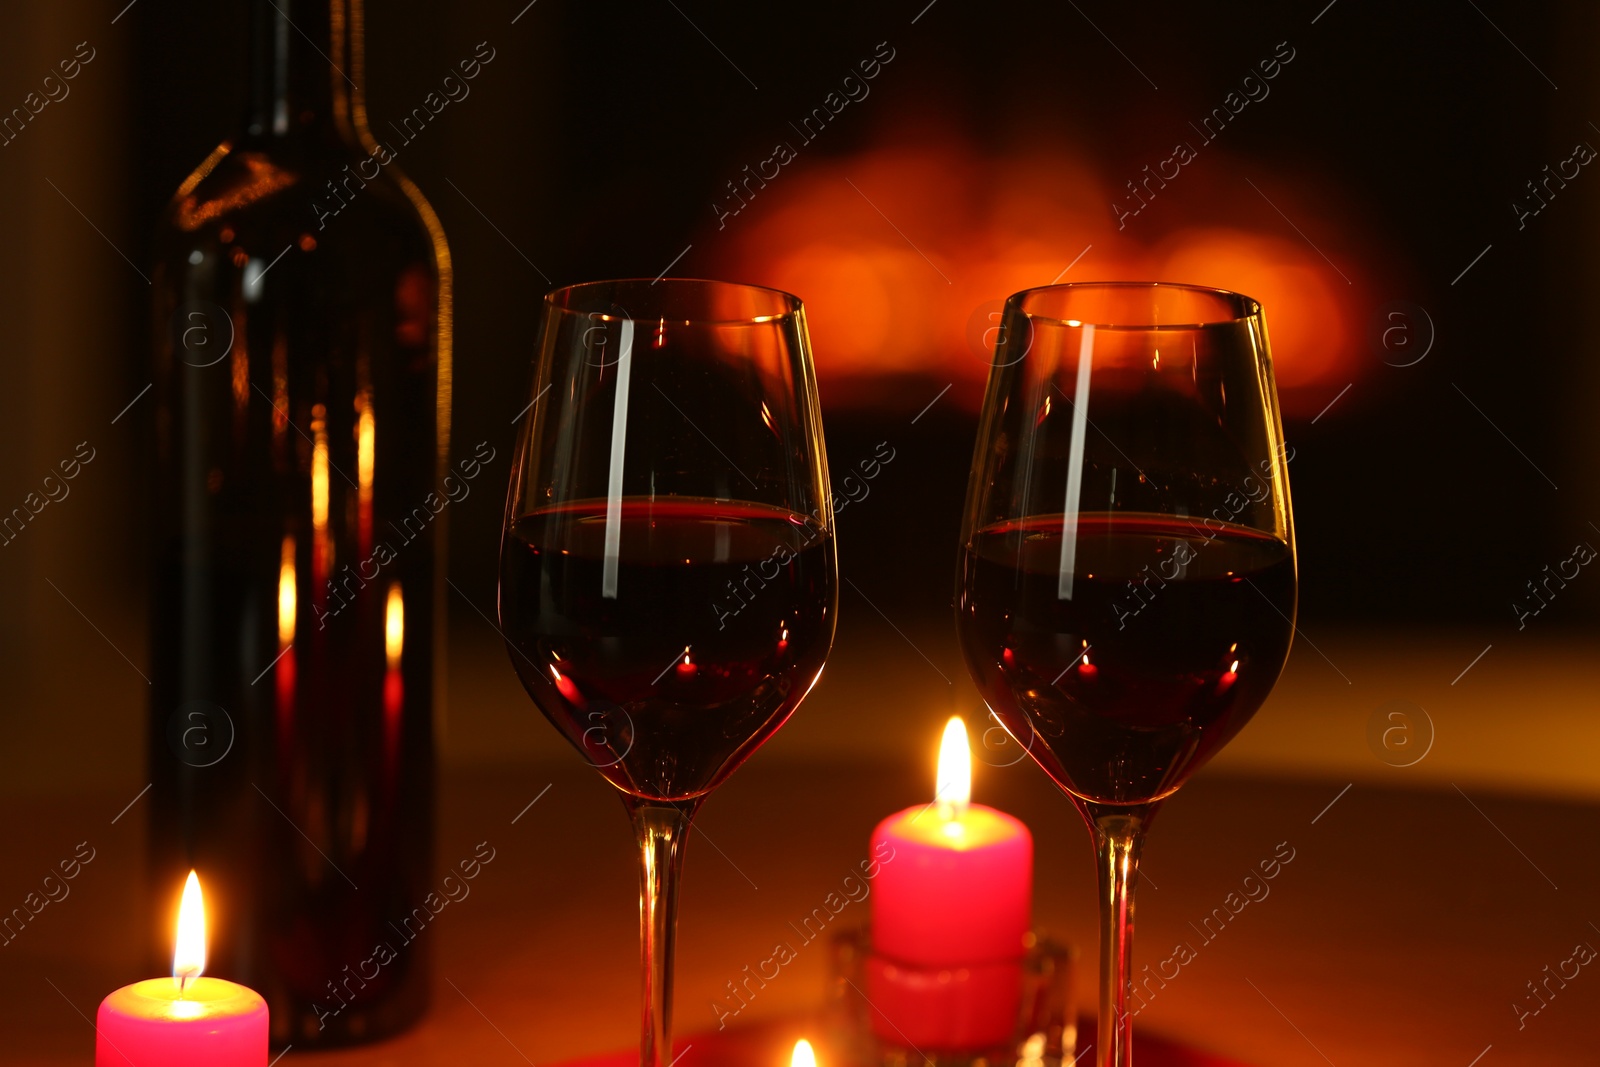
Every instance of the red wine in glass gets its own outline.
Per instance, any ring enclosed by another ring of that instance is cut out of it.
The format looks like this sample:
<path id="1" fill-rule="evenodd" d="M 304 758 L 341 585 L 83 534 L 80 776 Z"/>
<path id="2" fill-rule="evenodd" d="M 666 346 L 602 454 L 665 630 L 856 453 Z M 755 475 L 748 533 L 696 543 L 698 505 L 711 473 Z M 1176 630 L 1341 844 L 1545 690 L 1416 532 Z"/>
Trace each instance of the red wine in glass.
<path id="1" fill-rule="evenodd" d="M 1070 600 L 1059 597 L 1064 516 L 1055 515 L 993 525 L 976 533 L 962 553 L 962 591 L 958 622 L 970 672 L 990 708 L 1062 789 L 1086 799 L 1109 804 L 1137 803 L 1168 796 L 1243 726 L 1271 690 L 1288 652 L 1295 602 L 1294 559 L 1285 541 L 1247 528 L 1155 515 L 1080 514 L 1074 527 L 1077 573 Z"/>
<path id="2" fill-rule="evenodd" d="M 835 598 L 831 535 L 811 519 L 761 504 L 674 498 L 619 500 L 615 581 L 606 584 L 606 501 L 559 506 L 520 517 L 508 529 L 501 559 L 501 617 L 514 668 L 545 714 L 613 784 L 631 795 L 658 800 L 684 800 L 702 795 L 780 726 L 819 677 L 832 633 L 830 613 Z"/>

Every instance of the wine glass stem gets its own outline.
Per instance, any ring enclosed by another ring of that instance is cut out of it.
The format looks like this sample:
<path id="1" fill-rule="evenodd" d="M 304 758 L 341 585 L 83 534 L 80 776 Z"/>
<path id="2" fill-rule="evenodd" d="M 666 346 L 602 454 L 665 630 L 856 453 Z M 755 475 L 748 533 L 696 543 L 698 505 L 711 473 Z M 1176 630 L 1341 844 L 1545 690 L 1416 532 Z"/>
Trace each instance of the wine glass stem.
<path id="1" fill-rule="evenodd" d="M 628 802 L 640 848 L 641 864 L 640 910 L 641 930 L 642 1008 L 641 1067 L 669 1067 L 671 1061 L 671 1021 L 673 964 L 678 894 L 684 846 L 693 814 L 693 803 L 683 806 L 632 800 Z"/>
<path id="2" fill-rule="evenodd" d="M 1098 1028 L 1097 1067 L 1132 1067 L 1132 1021 L 1128 1009 L 1128 997 L 1132 979 L 1132 944 L 1134 928 L 1134 894 L 1147 814 L 1143 809 L 1115 808 L 1095 810 L 1091 808 L 1097 852 L 1101 915 L 1101 983 Z"/>

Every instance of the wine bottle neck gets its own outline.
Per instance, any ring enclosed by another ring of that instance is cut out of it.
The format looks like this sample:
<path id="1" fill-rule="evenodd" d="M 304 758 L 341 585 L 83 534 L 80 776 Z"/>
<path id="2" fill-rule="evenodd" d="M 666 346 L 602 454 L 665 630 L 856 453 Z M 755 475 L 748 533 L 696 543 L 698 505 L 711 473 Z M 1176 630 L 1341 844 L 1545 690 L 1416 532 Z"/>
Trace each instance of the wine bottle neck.
<path id="1" fill-rule="evenodd" d="M 290 138 L 309 134 L 354 136 L 365 122 L 362 0 L 251 0 L 250 97 L 246 126 L 251 138 Z"/>

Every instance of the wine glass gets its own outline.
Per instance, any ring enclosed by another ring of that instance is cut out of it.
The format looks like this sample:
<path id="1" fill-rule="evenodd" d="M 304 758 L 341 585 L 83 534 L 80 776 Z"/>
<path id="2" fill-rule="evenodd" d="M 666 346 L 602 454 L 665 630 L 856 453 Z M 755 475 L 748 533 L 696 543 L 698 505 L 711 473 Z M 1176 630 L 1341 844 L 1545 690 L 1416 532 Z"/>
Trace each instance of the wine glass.
<path id="1" fill-rule="evenodd" d="M 1128 1006 L 1134 892 L 1143 835 L 1161 803 L 1243 726 L 1273 688 L 1289 651 L 1296 607 L 1296 565 L 1283 438 L 1263 314 L 1256 300 L 1226 291 L 1160 283 L 1080 283 L 1025 290 L 1008 298 L 988 382 L 965 510 L 957 598 L 958 631 L 969 671 L 993 714 L 1080 809 L 1096 845 L 1102 917 L 1099 1067 L 1129 1067 L 1132 1029 Z"/>
<path id="2" fill-rule="evenodd" d="M 780 291 L 714 281 L 663 279 L 592 282 L 556 290 L 546 297 L 527 413 L 514 460 L 500 553 L 499 614 L 513 665 L 537 707 L 622 795 L 641 848 L 642 1066 L 665 1067 L 671 1062 L 670 1021 L 677 888 L 689 823 L 703 799 L 785 722 L 819 678 L 836 629 L 837 571 L 830 492 L 811 354 L 802 302 Z"/>

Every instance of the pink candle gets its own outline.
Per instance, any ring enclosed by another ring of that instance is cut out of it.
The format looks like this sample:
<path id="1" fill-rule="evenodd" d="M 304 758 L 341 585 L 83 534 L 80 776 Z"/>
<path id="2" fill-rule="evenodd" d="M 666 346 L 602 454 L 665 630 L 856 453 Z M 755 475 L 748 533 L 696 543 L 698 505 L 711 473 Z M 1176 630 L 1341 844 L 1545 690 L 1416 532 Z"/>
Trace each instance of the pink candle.
<path id="1" fill-rule="evenodd" d="M 204 912 L 197 875 L 189 873 L 180 910 L 173 977 L 146 980 L 118 989 L 102 1001 L 97 1014 L 95 1067 L 266 1067 L 268 1052 L 268 1009 L 261 995 L 243 986 L 219 979 L 200 977 L 205 957 Z"/>
<path id="2" fill-rule="evenodd" d="M 873 855 L 878 855 L 881 842 L 890 845 L 895 859 L 882 867 L 872 898 L 872 938 L 876 952 L 903 962 L 938 965 L 1018 960 L 1024 953 L 1031 915 L 1032 843 L 1028 829 L 1014 817 L 989 807 L 970 804 L 970 761 L 964 725 L 955 717 L 947 727 L 941 748 L 940 797 L 933 805 L 909 808 L 881 822 L 872 836 Z"/>
<path id="3" fill-rule="evenodd" d="M 1021 962 L 1014 960 L 943 968 L 901 964 L 880 955 L 869 957 L 867 976 L 874 1033 L 891 1045 L 929 1051 L 985 1051 L 1003 1046 L 1014 1036 L 1021 1006 Z"/>
<path id="4" fill-rule="evenodd" d="M 962 720 L 954 717 L 947 726 L 941 749 L 936 803 L 907 809 L 881 822 L 872 836 L 873 855 L 893 855 L 882 867 L 872 897 L 873 957 L 868 960 L 867 982 L 875 1034 L 890 1044 L 947 1051 L 994 1049 L 1012 1037 L 1020 1008 L 1021 964 L 1031 919 L 1032 840 L 1023 823 L 990 807 L 970 804 L 970 754 Z"/>

